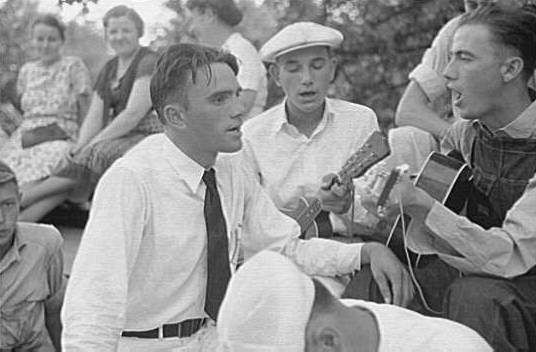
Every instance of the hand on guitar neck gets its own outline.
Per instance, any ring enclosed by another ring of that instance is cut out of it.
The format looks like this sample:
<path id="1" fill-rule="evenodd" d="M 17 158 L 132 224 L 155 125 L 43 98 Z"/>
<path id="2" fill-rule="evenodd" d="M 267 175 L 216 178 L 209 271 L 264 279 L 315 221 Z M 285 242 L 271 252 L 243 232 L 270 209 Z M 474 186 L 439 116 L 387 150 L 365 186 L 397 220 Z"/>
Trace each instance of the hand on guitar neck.
<path id="1" fill-rule="evenodd" d="M 327 174 L 322 179 L 322 184 L 315 197 L 321 200 L 322 211 L 331 212 L 338 214 L 342 214 L 348 211 L 352 202 L 352 195 L 353 183 L 344 184 L 340 182 L 339 177 L 335 174 Z"/>
<path id="2" fill-rule="evenodd" d="M 331 235 L 333 231 L 326 212 L 343 213 L 349 210 L 352 200 L 353 178 L 361 176 L 373 165 L 390 154 L 390 150 L 387 137 L 380 132 L 377 131 L 372 133 L 359 150 L 349 157 L 337 175 L 331 174 L 326 175 L 322 180 L 322 185 L 315 197 L 307 198 L 303 197 L 298 200 L 298 207 L 291 210 L 283 210 L 283 212 L 292 217 L 298 222 L 302 230 L 302 237 L 307 239 L 313 237 L 317 237 L 321 234 L 326 234 Z"/>
<path id="3" fill-rule="evenodd" d="M 334 174 L 327 174 L 322 179 L 321 187 L 313 197 L 302 197 L 298 199 L 295 207 L 283 210 L 283 212 L 297 220 L 303 230 L 303 238 L 322 237 L 332 237 L 333 230 L 328 213 L 342 214 L 348 211 L 352 203 L 352 195 L 353 183 L 341 183 L 338 175 Z"/>

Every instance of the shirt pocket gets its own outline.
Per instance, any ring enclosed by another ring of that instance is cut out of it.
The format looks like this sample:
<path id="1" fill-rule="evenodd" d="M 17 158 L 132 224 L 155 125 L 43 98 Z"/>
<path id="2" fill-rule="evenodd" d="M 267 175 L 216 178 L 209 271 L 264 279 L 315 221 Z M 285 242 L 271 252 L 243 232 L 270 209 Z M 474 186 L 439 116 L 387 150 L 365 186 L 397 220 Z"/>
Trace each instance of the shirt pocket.
<path id="1" fill-rule="evenodd" d="M 44 319 L 44 302 L 48 296 L 48 289 L 40 288 L 36 288 L 30 292 L 28 292 L 22 300 L 13 304 L 9 304 L 5 305 L 0 308 L 0 348 L 5 349 L 11 349 L 16 347 L 20 344 L 29 341 L 33 339 L 35 335 L 41 334 L 41 330 L 45 328 Z M 24 293 L 24 288 L 17 292 Z"/>

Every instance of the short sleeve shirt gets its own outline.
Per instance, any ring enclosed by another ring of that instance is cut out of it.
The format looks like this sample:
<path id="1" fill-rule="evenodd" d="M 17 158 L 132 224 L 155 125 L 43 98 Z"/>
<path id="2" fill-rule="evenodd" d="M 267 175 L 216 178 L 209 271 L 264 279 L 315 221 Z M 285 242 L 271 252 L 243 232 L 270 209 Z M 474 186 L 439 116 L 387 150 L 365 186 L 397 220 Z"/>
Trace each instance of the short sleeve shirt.
<path id="1" fill-rule="evenodd" d="M 39 224 L 19 223 L 16 232 L 12 247 L 0 261 L 0 350 L 20 348 L 22 350 L 52 351 L 44 320 L 44 305 L 45 301 L 55 295 L 61 289 L 63 278 L 63 259 L 61 249 L 62 241 L 60 233 L 52 226 Z"/>
<path id="2" fill-rule="evenodd" d="M 259 54 L 255 47 L 239 33 L 233 33 L 226 41 L 221 48 L 226 50 L 237 57 L 239 68 L 237 79 L 242 89 L 255 90 L 257 94 L 254 105 L 249 114 L 252 118 L 263 111 L 266 102 L 267 92 L 267 84 L 266 71 Z"/>

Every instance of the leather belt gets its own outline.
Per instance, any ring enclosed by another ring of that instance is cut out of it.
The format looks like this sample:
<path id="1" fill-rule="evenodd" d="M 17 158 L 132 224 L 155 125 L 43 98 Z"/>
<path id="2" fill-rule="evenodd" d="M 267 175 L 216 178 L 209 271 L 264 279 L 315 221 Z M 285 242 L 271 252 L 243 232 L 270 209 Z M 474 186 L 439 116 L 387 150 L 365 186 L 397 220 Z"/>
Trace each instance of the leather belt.
<path id="1" fill-rule="evenodd" d="M 121 336 L 126 337 L 132 337 L 150 339 L 157 338 L 180 337 L 178 338 L 188 337 L 199 331 L 202 327 L 206 325 L 208 318 L 202 319 L 191 319 L 183 321 L 179 323 L 169 324 L 165 324 L 161 327 L 150 330 L 144 331 L 123 331 Z"/>

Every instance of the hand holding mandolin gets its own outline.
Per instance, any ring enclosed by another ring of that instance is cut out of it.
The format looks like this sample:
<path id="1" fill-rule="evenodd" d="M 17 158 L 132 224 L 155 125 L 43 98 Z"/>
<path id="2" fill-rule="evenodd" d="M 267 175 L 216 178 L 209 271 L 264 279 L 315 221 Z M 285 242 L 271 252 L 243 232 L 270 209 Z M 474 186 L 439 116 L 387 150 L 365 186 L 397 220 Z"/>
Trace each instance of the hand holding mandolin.
<path id="1" fill-rule="evenodd" d="M 336 174 L 328 174 L 323 177 L 321 187 L 317 193 L 316 197 L 320 199 L 322 206 L 322 210 L 328 212 L 332 212 L 336 214 L 342 214 L 348 211 L 352 202 L 352 197 L 353 183 L 341 184 Z"/>

